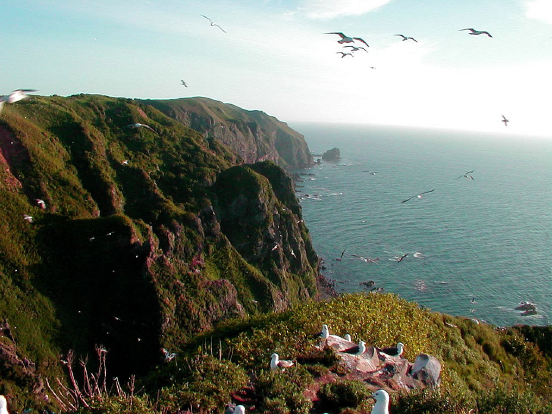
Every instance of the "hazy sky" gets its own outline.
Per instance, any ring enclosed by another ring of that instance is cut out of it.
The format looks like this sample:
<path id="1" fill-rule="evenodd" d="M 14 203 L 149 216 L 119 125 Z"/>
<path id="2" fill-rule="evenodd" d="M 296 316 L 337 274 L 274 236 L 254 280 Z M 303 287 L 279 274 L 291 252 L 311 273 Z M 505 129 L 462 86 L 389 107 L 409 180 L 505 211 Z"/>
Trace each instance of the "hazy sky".
<path id="1" fill-rule="evenodd" d="M 204 96 L 249 109 L 259 109 L 285 122 L 312 121 L 406 125 L 552 135 L 552 0 L 131 0 L 11 0 L 0 3 L 0 48 L 3 56 L 0 74 L 0 95 L 18 88 L 35 88 L 40 95 L 90 93 L 137 98 L 171 98 Z M 337 43 L 338 36 L 324 33 L 337 31 L 366 40 L 370 47 L 343 58 L 337 52 L 347 50 Z M 471 35 L 463 27 L 489 31 L 493 37 Z M 414 37 L 418 42 L 400 40 L 399 33 Z M 201 15 L 206 15 L 227 32 L 213 26 Z M 501 121 L 503 114 L 511 121 L 507 129 Z M 181 85 L 182 78 L 189 86 Z"/>

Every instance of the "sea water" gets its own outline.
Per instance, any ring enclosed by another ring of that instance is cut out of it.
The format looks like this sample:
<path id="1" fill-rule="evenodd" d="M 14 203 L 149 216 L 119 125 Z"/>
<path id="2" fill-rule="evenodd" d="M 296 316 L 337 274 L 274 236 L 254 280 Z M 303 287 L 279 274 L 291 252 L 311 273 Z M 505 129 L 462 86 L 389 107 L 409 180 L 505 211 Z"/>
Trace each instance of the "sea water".
<path id="1" fill-rule="evenodd" d="M 315 249 L 324 262 L 324 274 L 335 281 L 338 292 L 368 291 L 365 281 L 437 311 L 480 320 L 502 326 L 518 324 L 550 325 L 552 313 L 552 138 L 515 137 L 511 135 L 371 126 L 300 124 L 290 125 L 303 134 L 315 159 L 331 148 L 338 147 L 342 158 L 336 162 L 323 162 L 311 168 L 300 170 L 296 189 Z M 524 316 L 516 308 L 523 301 L 536 303 L 537 315 Z"/>

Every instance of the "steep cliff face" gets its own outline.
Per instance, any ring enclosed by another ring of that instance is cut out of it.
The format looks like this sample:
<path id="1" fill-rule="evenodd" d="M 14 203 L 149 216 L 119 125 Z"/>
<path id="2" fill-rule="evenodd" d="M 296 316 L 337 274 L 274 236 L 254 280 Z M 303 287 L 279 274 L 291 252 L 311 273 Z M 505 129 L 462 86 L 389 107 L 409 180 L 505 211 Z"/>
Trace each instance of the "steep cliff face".
<path id="1" fill-rule="evenodd" d="M 0 122 L 0 292 L 5 299 L 0 302 L 0 318 L 17 327 L 12 339 L 5 337 L 6 349 L 17 349 L 17 354 L 5 361 L 28 360 L 34 368 L 33 375 L 47 377 L 58 371 L 58 355 L 73 349 L 80 355 L 91 353 L 99 343 L 111 351 L 111 375 L 143 374 L 162 359 L 160 348 L 176 349 L 193 336 L 230 317 L 284 309 L 304 299 L 317 296 L 317 262 L 289 176 L 271 161 L 241 167 L 241 158 L 217 139 L 204 137 L 149 105 L 126 99 L 83 95 L 70 97 L 36 97 L 4 108 Z M 35 380 L 7 377 L 0 380 L 0 388 L 18 394 Z M 145 123 L 153 129 L 128 127 L 134 123 Z M 265 144 L 248 142 L 259 153 Z M 251 124 L 248 131 L 262 128 Z M 246 137 L 255 140 L 255 133 Z"/>
<path id="2" fill-rule="evenodd" d="M 290 128 L 288 125 L 261 111 L 248 111 L 233 105 L 201 97 L 169 100 L 146 100 L 141 102 L 153 106 L 168 116 L 201 133 L 206 137 L 215 138 L 232 149 L 242 158 L 245 163 L 254 163 L 269 160 L 284 168 L 308 166 L 313 164 L 313 160 L 303 136 Z"/>

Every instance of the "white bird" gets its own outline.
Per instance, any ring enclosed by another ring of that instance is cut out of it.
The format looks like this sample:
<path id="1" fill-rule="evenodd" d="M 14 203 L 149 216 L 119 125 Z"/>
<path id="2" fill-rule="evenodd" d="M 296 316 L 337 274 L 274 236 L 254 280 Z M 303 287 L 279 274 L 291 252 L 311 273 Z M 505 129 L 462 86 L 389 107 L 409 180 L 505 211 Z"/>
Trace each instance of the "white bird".
<path id="1" fill-rule="evenodd" d="M 1 111 L 4 103 L 14 103 L 21 100 L 25 99 L 29 97 L 26 93 L 35 92 L 38 90 L 30 89 L 17 89 L 19 90 L 14 90 L 10 95 L 0 96 L 0 111 Z"/>
<path id="2" fill-rule="evenodd" d="M 466 29 L 461 29 L 458 31 L 468 30 L 470 31 L 469 35 L 478 35 L 485 34 L 489 36 L 490 37 L 492 37 L 490 33 L 486 31 L 479 31 L 472 28 L 464 28 Z"/>
<path id="3" fill-rule="evenodd" d="M 431 190 L 427 191 L 426 191 L 416 195 L 410 197 L 402 201 L 402 203 L 404 203 L 408 201 L 413 198 L 417 197 L 418 198 L 422 198 L 422 195 L 428 193 L 430 193 L 434 191 L 434 189 Z"/>
<path id="4" fill-rule="evenodd" d="M 36 203 L 39 205 L 42 210 L 45 210 L 46 209 L 46 205 L 44 200 L 40 199 L 35 199 Z"/>
<path id="5" fill-rule="evenodd" d="M 412 37 L 408 37 L 401 34 L 397 34 L 394 36 L 400 36 L 402 37 L 402 41 L 410 40 L 414 40 L 412 41 L 417 42 L 417 40 Z"/>
<path id="6" fill-rule="evenodd" d="M 226 406 L 225 414 L 245 414 L 245 407 L 242 405 L 240 405 L 234 406 L 234 404 L 230 404 Z"/>
<path id="7" fill-rule="evenodd" d="M 355 355 L 359 355 L 363 354 L 366 350 L 366 346 L 364 341 L 359 341 L 358 345 L 349 348 L 342 351 L 341 352 L 350 354 Z"/>
<path id="8" fill-rule="evenodd" d="M 389 394 L 385 390 L 381 389 L 374 393 L 371 397 L 375 399 L 375 404 L 372 409 L 371 414 L 389 414 Z"/>
<path id="9" fill-rule="evenodd" d="M 145 124 L 138 123 L 134 123 L 134 124 L 127 125 L 127 128 L 132 128 L 137 129 L 142 127 L 150 130 L 155 133 L 157 133 L 154 129 L 149 126 Z"/>
<path id="10" fill-rule="evenodd" d="M 505 126 L 509 126 L 508 125 L 509 120 L 503 115 L 502 116 L 503 120 L 500 122 L 504 122 Z"/>
<path id="11" fill-rule="evenodd" d="M 398 342 L 396 347 L 390 347 L 379 349 L 380 348 L 377 349 L 379 352 L 392 357 L 397 357 L 401 356 L 404 351 L 404 345 L 402 342 Z"/>
<path id="12" fill-rule="evenodd" d="M 280 361 L 279 356 L 276 352 L 271 355 L 270 368 L 272 370 L 283 369 L 291 367 L 294 365 L 294 362 L 289 360 L 281 360 Z"/>
<path id="13" fill-rule="evenodd" d="M 352 340 L 351 335 L 347 333 L 346 335 L 345 333 L 344 340 L 351 342 Z"/>
<path id="14" fill-rule="evenodd" d="M 7 401 L 4 395 L 0 395 L 0 414 L 9 414 L 7 407 Z"/>
<path id="15" fill-rule="evenodd" d="M 327 339 L 329 336 L 329 329 L 327 324 L 323 324 L 322 326 L 322 330 L 320 335 L 323 339 Z"/>
<path id="16" fill-rule="evenodd" d="M 23 214 L 23 219 L 29 222 L 30 223 L 34 222 L 33 221 L 33 217 L 29 215 L 25 214 Z"/>
<path id="17" fill-rule="evenodd" d="M 366 41 L 359 37 L 351 37 L 347 36 L 341 32 L 330 32 L 324 34 L 336 34 L 341 37 L 341 40 L 338 40 L 338 43 L 342 44 L 345 43 L 354 43 L 355 39 L 362 43 L 369 47 L 369 46 Z"/>
<path id="18" fill-rule="evenodd" d="M 205 18 L 210 21 L 210 25 L 212 26 L 216 26 L 217 27 L 225 33 L 227 33 L 224 29 L 217 24 L 214 23 L 211 19 L 204 15 L 200 15 L 203 16 Z"/>

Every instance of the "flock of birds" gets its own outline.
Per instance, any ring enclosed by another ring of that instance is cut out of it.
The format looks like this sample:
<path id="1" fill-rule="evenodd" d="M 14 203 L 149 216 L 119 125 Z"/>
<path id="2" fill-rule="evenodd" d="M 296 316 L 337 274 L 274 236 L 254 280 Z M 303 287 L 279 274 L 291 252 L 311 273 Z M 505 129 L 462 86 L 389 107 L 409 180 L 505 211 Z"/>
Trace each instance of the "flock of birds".
<path id="1" fill-rule="evenodd" d="M 390 402 L 389 395 L 384 389 L 379 389 L 370 396 L 375 400 L 375 404 L 370 414 L 388 414 Z M 384 360 L 389 357 L 398 358 L 403 354 L 405 346 L 402 342 L 398 342 L 396 346 L 383 348 L 374 348 L 378 353 L 380 359 Z M 296 365 L 293 360 L 281 360 L 278 353 L 272 353 L 270 363 L 270 369 L 273 371 L 283 371 Z M 366 343 L 361 340 L 357 344 L 340 352 L 352 355 L 359 356 L 366 352 Z M 322 330 L 314 336 L 326 341 L 330 335 L 329 329 L 327 324 L 322 324 Z M 410 375 L 414 375 L 425 367 L 427 361 L 417 360 L 410 372 Z M 346 341 L 351 342 L 351 337 L 349 333 L 342 338 Z M 245 414 L 245 409 L 242 405 L 239 414 Z M 233 410 L 232 414 L 237 414 Z"/>

